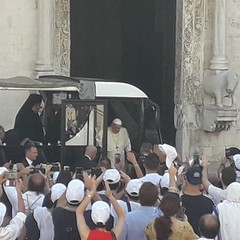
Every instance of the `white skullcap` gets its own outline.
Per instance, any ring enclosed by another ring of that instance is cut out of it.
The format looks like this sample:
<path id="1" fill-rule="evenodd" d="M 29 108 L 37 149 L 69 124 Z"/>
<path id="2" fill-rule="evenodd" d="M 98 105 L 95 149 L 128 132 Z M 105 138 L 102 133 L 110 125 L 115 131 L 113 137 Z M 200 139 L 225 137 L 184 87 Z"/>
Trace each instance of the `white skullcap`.
<path id="1" fill-rule="evenodd" d="M 116 118 L 111 122 L 114 124 L 118 125 L 122 125 L 122 121 L 118 118 Z"/>
<path id="2" fill-rule="evenodd" d="M 53 185 L 51 189 L 51 199 L 53 203 L 60 198 L 65 191 L 66 190 L 66 186 L 65 185 L 61 183 L 56 183 L 58 184 Z"/>
<path id="3" fill-rule="evenodd" d="M 96 201 L 98 202 L 94 202 L 94 204 L 92 206 L 91 217 L 94 223 L 97 225 L 97 223 L 103 223 L 101 224 L 105 225 L 110 216 L 110 208 L 108 204 L 106 202 L 102 201 Z"/>

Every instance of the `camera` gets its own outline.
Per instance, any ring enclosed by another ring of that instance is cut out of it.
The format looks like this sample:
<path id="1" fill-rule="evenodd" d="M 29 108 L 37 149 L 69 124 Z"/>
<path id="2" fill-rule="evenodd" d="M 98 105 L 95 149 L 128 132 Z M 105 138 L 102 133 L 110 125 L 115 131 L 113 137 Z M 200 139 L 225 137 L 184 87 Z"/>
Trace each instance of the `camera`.
<path id="1" fill-rule="evenodd" d="M 18 171 L 17 166 L 15 163 L 10 171 L 5 173 L 5 178 L 8 180 L 3 184 L 6 186 L 15 186 L 15 181 L 18 177 Z"/>
<path id="2" fill-rule="evenodd" d="M 84 168 L 80 167 L 76 167 L 75 170 L 75 178 L 80 180 L 83 181 L 83 174 Z"/>
<path id="3" fill-rule="evenodd" d="M 63 170 L 70 171 L 70 166 L 64 166 Z"/>
<path id="4" fill-rule="evenodd" d="M 97 179 L 102 173 L 102 171 L 100 167 L 92 167 L 91 170 L 91 175 L 94 176 L 95 175 Z"/>
<path id="5" fill-rule="evenodd" d="M 51 170 L 53 172 L 57 172 L 61 170 L 60 165 L 58 162 L 53 162 L 55 163 L 48 163 L 48 165 L 52 165 Z"/>
<path id="6" fill-rule="evenodd" d="M 194 154 L 193 160 L 194 160 L 193 166 L 194 165 L 200 165 L 200 161 L 199 154 Z"/>
<path id="7" fill-rule="evenodd" d="M 9 180 L 14 180 L 18 178 L 18 172 L 12 171 L 13 170 L 10 171 L 5 173 L 5 178 Z"/>
<path id="8" fill-rule="evenodd" d="M 148 156 L 144 154 L 140 154 L 142 155 L 139 155 L 137 160 L 138 160 L 139 163 L 143 164 L 145 160 L 147 157 Z"/>
<path id="9" fill-rule="evenodd" d="M 121 162 L 121 158 L 120 153 L 115 153 L 115 164 L 117 164 Z"/>
<path id="10" fill-rule="evenodd" d="M 52 172 L 57 172 L 61 170 L 60 164 L 57 162 L 53 163 L 51 163 L 41 164 L 40 168 L 44 168 L 44 170 L 47 166 L 51 165 L 52 166 L 50 170 Z"/>
<path id="11" fill-rule="evenodd" d="M 36 167 L 32 168 L 32 171 L 30 173 L 32 174 L 42 172 L 40 173 L 45 174 L 45 168 L 41 167 Z"/>

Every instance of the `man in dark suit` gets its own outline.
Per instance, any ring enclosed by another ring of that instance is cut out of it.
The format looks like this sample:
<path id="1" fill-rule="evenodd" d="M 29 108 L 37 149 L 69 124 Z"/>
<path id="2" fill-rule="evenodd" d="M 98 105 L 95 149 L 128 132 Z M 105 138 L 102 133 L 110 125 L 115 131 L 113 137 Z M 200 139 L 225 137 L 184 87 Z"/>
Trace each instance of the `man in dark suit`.
<path id="1" fill-rule="evenodd" d="M 26 167 L 33 166 L 33 167 L 37 165 L 37 161 L 36 160 L 38 155 L 38 151 L 36 146 L 31 144 L 29 144 L 25 146 L 25 157 L 21 163 L 22 163 L 24 167 Z"/>
<path id="2" fill-rule="evenodd" d="M 29 175 L 33 170 L 32 168 L 38 165 L 39 163 L 39 161 L 37 161 L 38 152 L 37 147 L 32 143 L 30 143 L 25 145 L 25 157 L 22 162 L 17 164 L 18 170 L 20 172 L 20 176 L 21 176 L 24 183 L 24 191 L 26 191 L 28 187 L 28 183 Z"/>
<path id="3" fill-rule="evenodd" d="M 96 165 L 94 161 L 93 163 L 93 159 L 95 159 L 97 152 L 97 148 L 95 146 L 91 145 L 89 145 L 88 147 L 87 145 L 84 156 L 80 157 L 82 158 L 77 159 L 74 165 L 76 167 L 81 167 L 85 170 L 86 170 L 90 169 Z"/>

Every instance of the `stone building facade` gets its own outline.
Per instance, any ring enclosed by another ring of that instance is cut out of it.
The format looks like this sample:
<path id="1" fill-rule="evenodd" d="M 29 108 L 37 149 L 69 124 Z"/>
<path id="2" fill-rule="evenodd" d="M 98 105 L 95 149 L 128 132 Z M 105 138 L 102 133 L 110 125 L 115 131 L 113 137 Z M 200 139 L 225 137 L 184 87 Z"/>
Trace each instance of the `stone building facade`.
<path id="1" fill-rule="evenodd" d="M 224 148 L 230 146 L 240 146 L 240 117 L 238 109 L 240 108 L 238 78 L 240 71 L 240 2 L 236 0 L 177 0 L 176 41 L 176 57 L 175 102 L 175 126 L 177 130 L 176 139 L 176 146 L 184 159 L 189 157 L 195 152 L 209 156 L 213 156 L 215 160 L 220 159 L 224 152 Z M 42 74 L 50 73 L 65 75 L 69 75 L 70 63 L 70 7 L 69 0 L 0 0 L 0 7 L 0 78 L 7 78 L 21 75 L 29 77 L 36 77 Z M 1 93 L 0 101 L 8 101 L 12 103 L 9 109 L 1 108 L 1 113 L 6 116 L 6 122 L 2 124 L 7 128 L 11 128 L 14 109 L 18 109 L 24 100 L 27 93 L 18 94 L 14 93 Z M 11 101 L 14 96 L 15 101 Z"/>
<path id="2" fill-rule="evenodd" d="M 178 0 L 177 8 L 176 58 L 177 60 L 175 86 L 175 124 L 177 131 L 176 143 L 178 148 L 182 153 L 182 156 L 187 158 L 195 152 L 198 152 L 207 156 L 213 156 L 213 160 L 218 160 L 223 156 L 225 148 L 231 146 L 240 146 L 239 126 L 240 126 L 238 110 L 240 106 L 239 99 L 238 73 L 240 73 L 240 63 L 238 60 L 240 55 L 239 46 L 240 23 L 239 12 L 240 2 L 235 0 Z M 215 97 L 222 100 L 220 104 L 217 102 Z M 231 88 L 228 93 L 226 88 Z"/>

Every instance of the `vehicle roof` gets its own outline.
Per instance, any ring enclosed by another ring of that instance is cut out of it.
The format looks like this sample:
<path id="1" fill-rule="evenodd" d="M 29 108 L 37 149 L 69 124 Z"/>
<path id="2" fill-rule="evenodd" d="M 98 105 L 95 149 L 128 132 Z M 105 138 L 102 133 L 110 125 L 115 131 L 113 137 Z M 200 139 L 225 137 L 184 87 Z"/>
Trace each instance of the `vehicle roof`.
<path id="1" fill-rule="evenodd" d="M 0 79 L 0 90 L 20 90 L 52 91 L 76 91 L 80 92 L 84 89 L 90 89 L 90 91 L 94 91 L 94 95 L 97 97 L 112 97 L 135 98 L 147 98 L 146 94 L 138 88 L 132 85 L 125 83 L 120 82 L 116 82 L 104 79 L 90 78 L 69 77 L 61 76 L 50 75 L 46 76 L 41 76 L 38 80 L 22 76 L 19 76 L 11 78 L 6 78 Z"/>

